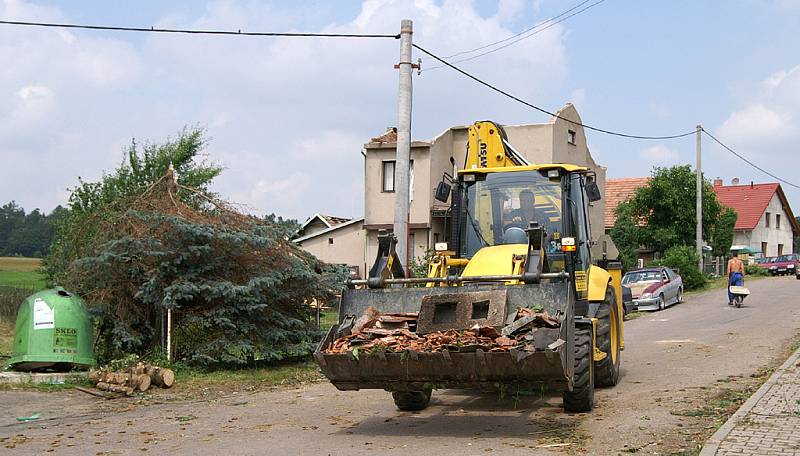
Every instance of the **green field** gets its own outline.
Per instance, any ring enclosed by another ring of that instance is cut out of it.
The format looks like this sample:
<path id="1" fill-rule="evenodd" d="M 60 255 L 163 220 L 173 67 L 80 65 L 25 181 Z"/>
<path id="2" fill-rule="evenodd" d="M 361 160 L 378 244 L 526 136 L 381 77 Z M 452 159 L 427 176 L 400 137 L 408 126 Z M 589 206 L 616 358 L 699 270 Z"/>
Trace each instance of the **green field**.
<path id="1" fill-rule="evenodd" d="M 45 288 L 46 284 L 44 275 L 39 272 L 41 265 L 41 260 L 34 258 L 10 257 L 0 257 L 0 286 L 29 289 L 33 291 L 37 291 Z"/>

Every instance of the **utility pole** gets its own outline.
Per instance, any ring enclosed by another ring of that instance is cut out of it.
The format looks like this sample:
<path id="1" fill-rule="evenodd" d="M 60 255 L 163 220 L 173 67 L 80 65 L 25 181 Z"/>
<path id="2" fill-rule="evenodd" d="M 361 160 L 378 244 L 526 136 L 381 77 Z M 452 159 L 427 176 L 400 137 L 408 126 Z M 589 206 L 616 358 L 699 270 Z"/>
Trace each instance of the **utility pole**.
<path id="1" fill-rule="evenodd" d="M 703 241 L 702 232 L 702 189 L 703 185 L 701 159 L 701 146 L 702 126 L 698 124 L 696 127 L 696 249 L 699 260 L 699 269 L 702 274 L 703 268 L 703 254 L 702 245 Z"/>
<path id="2" fill-rule="evenodd" d="M 412 43 L 413 21 L 404 18 L 401 22 L 400 41 L 400 60 L 397 66 L 399 70 L 399 84 L 398 115 L 395 172 L 395 208 L 393 230 L 397 240 L 396 251 L 403 265 L 407 275 L 409 271 L 408 244 L 409 236 L 409 213 L 410 203 L 409 198 L 410 174 L 411 118 L 412 92 Z"/>

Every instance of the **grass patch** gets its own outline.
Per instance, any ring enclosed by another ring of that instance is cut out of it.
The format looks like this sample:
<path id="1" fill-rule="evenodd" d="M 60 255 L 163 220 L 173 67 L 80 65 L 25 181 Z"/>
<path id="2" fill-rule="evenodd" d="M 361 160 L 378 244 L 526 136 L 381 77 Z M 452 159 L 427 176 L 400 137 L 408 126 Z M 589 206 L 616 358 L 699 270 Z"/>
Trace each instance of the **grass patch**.
<path id="1" fill-rule="evenodd" d="M 718 277 L 708 281 L 703 287 L 693 290 L 684 292 L 684 296 L 690 296 L 709 291 L 721 289 L 725 289 L 727 287 L 728 281 L 727 277 Z M 747 275 L 744 280 L 744 286 L 747 286 L 747 283 L 751 281 L 765 279 L 770 277 L 766 276 L 753 276 Z"/>
<path id="2" fill-rule="evenodd" d="M 0 319 L 0 369 L 2 368 L 6 359 L 10 358 L 13 348 L 14 331 L 15 329 L 14 325 L 10 322 Z"/>
<path id="3" fill-rule="evenodd" d="M 76 375 L 74 376 L 70 376 L 62 383 L 35 383 L 31 382 L 23 383 L 18 383 L 0 384 L 0 391 L 33 391 L 47 393 L 61 391 L 71 389 L 77 386 L 84 387 L 93 387 L 94 385 L 83 376 Z"/>
<path id="4" fill-rule="evenodd" d="M 633 311 L 629 312 L 625 315 L 623 320 L 626 321 L 634 320 L 635 319 L 645 315 L 645 312 L 636 311 Z"/>
<path id="5" fill-rule="evenodd" d="M 333 325 L 338 323 L 338 310 L 330 310 L 321 313 L 320 320 L 320 331 L 327 332 Z"/>
<path id="6" fill-rule="evenodd" d="M 182 388 L 194 389 L 199 388 L 222 389 L 257 389 L 274 386 L 298 384 L 320 380 L 320 373 L 315 363 L 309 361 L 294 364 L 263 368 L 230 370 L 206 371 L 185 368 L 176 370 L 176 384 Z"/>
<path id="7" fill-rule="evenodd" d="M 44 289 L 46 286 L 46 280 L 44 275 L 37 271 L 14 271 L 0 270 L 0 287 L 7 287 L 28 289 L 32 292 L 38 291 Z"/>

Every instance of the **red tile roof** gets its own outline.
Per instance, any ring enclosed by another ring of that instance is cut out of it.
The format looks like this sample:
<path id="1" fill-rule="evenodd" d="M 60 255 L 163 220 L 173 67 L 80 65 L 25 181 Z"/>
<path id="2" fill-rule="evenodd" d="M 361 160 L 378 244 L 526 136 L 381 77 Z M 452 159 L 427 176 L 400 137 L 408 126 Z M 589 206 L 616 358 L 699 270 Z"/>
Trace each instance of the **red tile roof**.
<path id="1" fill-rule="evenodd" d="M 720 203 L 735 210 L 738 215 L 735 230 L 745 230 L 754 229 L 762 218 L 771 200 L 777 192 L 791 224 L 794 217 L 786 199 L 778 183 L 766 183 L 764 184 L 756 184 L 729 186 L 713 186 L 714 190 Z M 792 223 L 793 229 L 797 233 L 796 223 Z"/>
<path id="2" fill-rule="evenodd" d="M 616 219 L 616 209 L 619 204 L 628 200 L 635 194 L 636 190 L 647 185 L 651 177 L 639 177 L 637 178 L 625 178 L 607 179 L 605 187 L 605 227 L 610 228 L 614 226 Z"/>

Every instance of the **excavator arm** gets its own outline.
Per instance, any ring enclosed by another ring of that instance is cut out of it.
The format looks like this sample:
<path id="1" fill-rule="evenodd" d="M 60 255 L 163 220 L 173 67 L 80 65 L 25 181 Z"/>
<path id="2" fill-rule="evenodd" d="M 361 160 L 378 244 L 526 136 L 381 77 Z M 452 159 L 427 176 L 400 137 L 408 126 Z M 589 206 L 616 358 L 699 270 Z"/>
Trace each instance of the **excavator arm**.
<path id="1" fill-rule="evenodd" d="M 519 153 L 512 147 L 502 126 L 490 121 L 478 121 L 469 127 L 469 135 L 464 169 L 489 168 L 530 165 L 527 159 Z"/>

